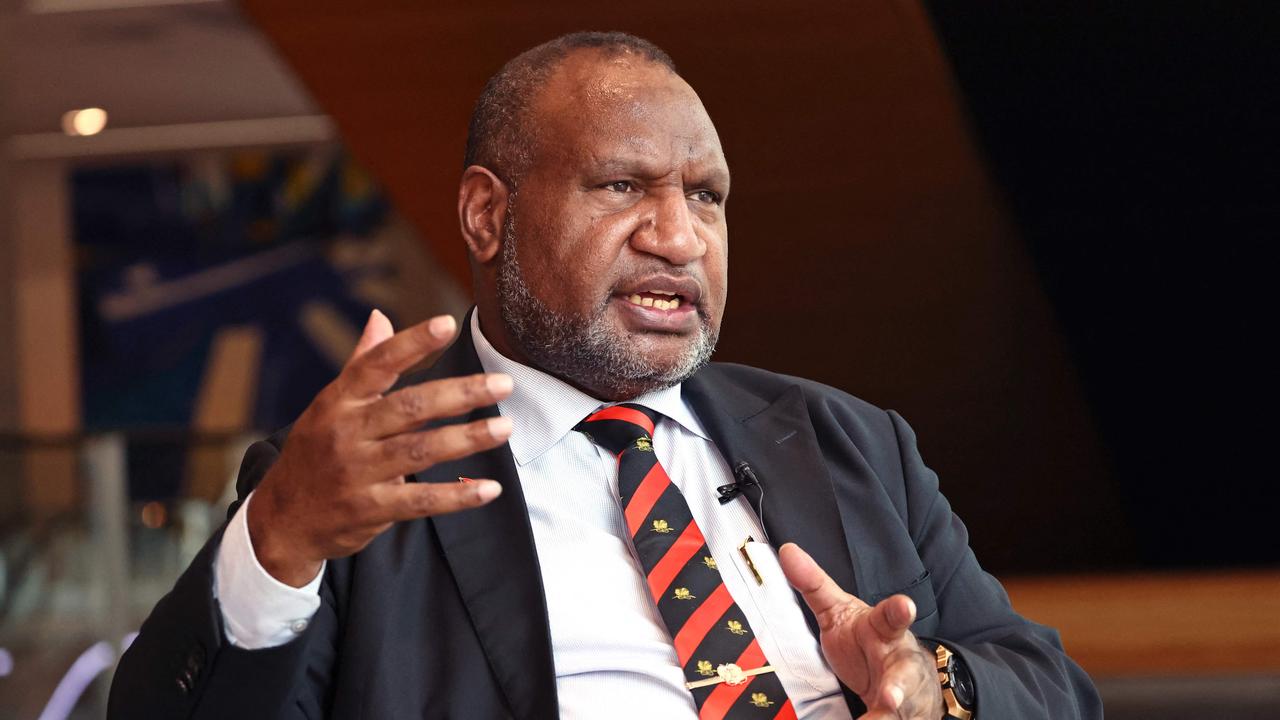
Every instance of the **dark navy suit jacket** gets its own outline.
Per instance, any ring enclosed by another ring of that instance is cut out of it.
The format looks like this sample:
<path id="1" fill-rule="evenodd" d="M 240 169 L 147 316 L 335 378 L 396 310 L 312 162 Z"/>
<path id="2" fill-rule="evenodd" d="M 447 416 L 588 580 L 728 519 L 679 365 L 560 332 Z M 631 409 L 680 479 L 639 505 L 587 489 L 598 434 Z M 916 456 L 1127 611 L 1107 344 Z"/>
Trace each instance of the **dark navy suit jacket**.
<path id="1" fill-rule="evenodd" d="M 111 686 L 109 719 L 224 718 L 243 720 L 263 718 L 553 718 L 558 715 L 554 667 L 538 559 L 512 454 L 505 446 L 431 468 L 411 479 L 422 482 L 455 482 L 459 476 L 494 478 L 504 485 L 503 495 L 483 508 L 395 525 L 355 556 L 328 562 L 320 593 L 322 604 L 306 631 L 285 646 L 246 651 L 227 644 L 213 587 L 212 567 L 222 530 L 215 534 L 153 611 L 121 661 Z M 763 521 L 772 543 L 797 542 L 844 588 L 871 604 L 894 593 L 907 593 L 919 608 L 914 633 L 943 641 L 964 657 L 974 676 L 981 720 L 1102 718 L 1101 703 L 1087 675 L 1065 655 L 1056 632 L 1017 616 L 998 582 L 982 570 L 968 546 L 967 535 L 917 451 L 914 435 L 902 418 L 824 385 L 743 366 L 711 363 L 684 384 L 684 395 L 731 467 L 748 461 L 764 489 Z M 404 383 L 482 372 L 467 330 L 433 367 Z M 241 500 L 260 481 L 286 441 L 284 431 L 249 448 L 237 484 Z M 497 414 L 491 406 L 451 423 Z M 855 716 L 864 710 L 856 696 L 845 690 Z"/>

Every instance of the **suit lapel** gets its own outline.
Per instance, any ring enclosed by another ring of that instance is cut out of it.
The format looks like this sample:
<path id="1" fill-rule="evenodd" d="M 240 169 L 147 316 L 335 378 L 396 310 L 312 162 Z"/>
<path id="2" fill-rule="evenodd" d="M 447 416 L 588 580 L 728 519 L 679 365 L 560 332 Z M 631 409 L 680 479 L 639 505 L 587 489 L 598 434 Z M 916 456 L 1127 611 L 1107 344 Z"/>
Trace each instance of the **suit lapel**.
<path id="1" fill-rule="evenodd" d="M 459 477 L 494 479 L 503 485 L 503 495 L 483 508 L 430 518 L 487 658 L 516 717 L 555 717 L 559 711 L 544 589 L 525 502 L 510 448 L 506 446 L 434 467 L 414 478 L 426 482 L 457 482 Z M 857 528 L 847 531 L 800 386 L 778 383 L 773 394 L 749 390 L 712 365 L 684 383 L 684 395 L 731 468 L 742 462 L 750 463 L 764 491 L 760 508 L 761 520 L 774 548 L 793 541 L 805 549 L 844 590 L 858 595 L 854 564 L 846 538 L 858 536 Z M 468 314 L 458 340 L 429 371 L 427 380 L 483 372 L 472 344 Z M 492 405 L 455 421 L 464 422 L 498 415 Z M 801 607 L 816 636 L 816 621 L 803 602 Z"/>
<path id="2" fill-rule="evenodd" d="M 858 597 L 857 560 L 851 549 L 868 540 L 858 516 L 864 507 L 848 503 L 849 487 L 860 491 L 874 482 L 865 463 L 858 466 L 839 497 L 835 492 L 801 387 L 780 377 L 763 374 L 740 381 L 732 380 L 723 366 L 710 365 L 684 384 L 684 395 L 731 468 L 745 461 L 751 465 L 764 492 L 757 512 L 774 548 L 792 541 L 808 552 L 842 589 Z M 856 694 L 842 683 L 842 694 L 855 717 L 867 710 Z M 814 637 L 820 636 L 817 620 L 797 592 L 797 601 Z"/>
<path id="3" fill-rule="evenodd" d="M 504 488 L 498 499 L 481 508 L 430 518 L 487 658 L 516 718 L 555 717 L 558 713 L 555 676 L 548 621 L 541 575 L 524 497 L 510 449 L 505 445 L 458 461 L 440 464 L 416 476 L 419 482 L 457 482 L 460 477 L 497 480 Z M 450 377 L 483 372 L 472 343 L 468 314 L 458 340 L 430 370 L 430 377 Z M 465 422 L 498 415 L 496 406 L 489 406 L 457 420 Z"/>
<path id="4" fill-rule="evenodd" d="M 773 398 L 749 392 L 725 378 L 716 366 L 710 366 L 685 383 L 684 395 L 731 468 L 744 461 L 751 465 L 764 492 L 758 511 L 771 543 L 775 548 L 792 541 L 800 546 L 846 591 L 857 595 L 857 584 L 845 526 L 800 386 L 780 383 Z M 816 636 L 816 622 L 803 602 L 802 608 Z"/>

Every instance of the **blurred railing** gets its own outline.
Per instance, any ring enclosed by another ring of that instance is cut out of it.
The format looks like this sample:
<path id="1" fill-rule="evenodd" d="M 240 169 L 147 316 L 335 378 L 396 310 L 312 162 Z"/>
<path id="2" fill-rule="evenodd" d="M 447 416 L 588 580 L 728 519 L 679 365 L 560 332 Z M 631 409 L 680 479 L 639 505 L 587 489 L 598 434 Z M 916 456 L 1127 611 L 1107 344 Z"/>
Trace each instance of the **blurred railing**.
<path id="1" fill-rule="evenodd" d="M 103 717 L 112 668 L 142 620 L 223 519 L 240 457 L 253 437 L 237 433 L 193 433 L 185 431 L 151 430 L 55 436 L 0 434 L 0 493 L 5 499 L 0 511 L 0 720 L 54 720 Z M 59 507 L 32 498 L 47 497 L 40 485 L 71 484 L 70 501 Z M 32 457 L 62 454 L 70 463 L 30 463 Z M 69 467 L 74 477 L 49 477 L 48 467 Z M 152 467 L 143 461 L 154 455 L 167 456 L 175 461 Z"/>

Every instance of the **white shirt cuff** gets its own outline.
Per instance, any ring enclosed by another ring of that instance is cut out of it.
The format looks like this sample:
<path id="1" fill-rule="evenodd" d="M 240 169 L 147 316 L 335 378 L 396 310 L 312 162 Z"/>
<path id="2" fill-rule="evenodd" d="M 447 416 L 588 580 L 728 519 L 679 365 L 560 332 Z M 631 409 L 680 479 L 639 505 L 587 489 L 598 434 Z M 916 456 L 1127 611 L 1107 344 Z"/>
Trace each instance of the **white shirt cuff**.
<path id="1" fill-rule="evenodd" d="M 264 649 L 286 644 L 304 631 L 320 605 L 319 590 L 323 578 L 324 564 L 313 580 L 301 588 L 292 587 L 277 580 L 262 567 L 254 553 L 246 522 L 247 512 L 253 493 L 250 493 L 227 525 L 214 564 L 214 593 L 219 602 L 227 639 L 232 645 L 247 649 Z"/>

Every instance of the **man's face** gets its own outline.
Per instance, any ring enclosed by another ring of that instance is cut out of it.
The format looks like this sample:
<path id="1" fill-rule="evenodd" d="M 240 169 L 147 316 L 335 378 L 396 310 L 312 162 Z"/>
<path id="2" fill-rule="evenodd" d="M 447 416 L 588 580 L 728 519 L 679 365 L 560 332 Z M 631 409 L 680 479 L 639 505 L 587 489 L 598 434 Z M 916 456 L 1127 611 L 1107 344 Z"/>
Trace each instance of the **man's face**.
<path id="1" fill-rule="evenodd" d="M 509 207 L 498 282 L 503 319 L 512 340 L 534 364 L 604 399 L 624 399 L 681 381 L 708 360 L 718 335 L 727 292 L 727 228 L 723 204 L 730 178 L 716 131 L 695 93 L 682 79 L 660 66 L 631 55 L 608 57 L 591 51 L 574 53 L 562 63 L 534 102 L 534 125 L 538 130 L 531 163 Z"/>

